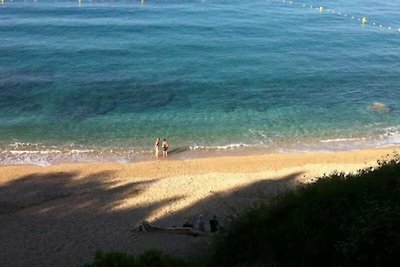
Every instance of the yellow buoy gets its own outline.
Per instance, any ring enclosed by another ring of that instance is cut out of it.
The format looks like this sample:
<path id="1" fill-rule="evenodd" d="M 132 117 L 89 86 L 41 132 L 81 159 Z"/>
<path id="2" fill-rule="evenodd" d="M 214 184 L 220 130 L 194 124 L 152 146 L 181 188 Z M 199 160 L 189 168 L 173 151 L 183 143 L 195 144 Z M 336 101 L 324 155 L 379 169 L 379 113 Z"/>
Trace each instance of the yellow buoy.
<path id="1" fill-rule="evenodd" d="M 362 24 L 367 24 L 368 21 L 367 21 L 366 17 L 363 17 L 362 20 Z"/>
<path id="2" fill-rule="evenodd" d="M 323 12 L 324 11 L 324 7 L 322 6 L 319 7 L 319 12 Z"/>

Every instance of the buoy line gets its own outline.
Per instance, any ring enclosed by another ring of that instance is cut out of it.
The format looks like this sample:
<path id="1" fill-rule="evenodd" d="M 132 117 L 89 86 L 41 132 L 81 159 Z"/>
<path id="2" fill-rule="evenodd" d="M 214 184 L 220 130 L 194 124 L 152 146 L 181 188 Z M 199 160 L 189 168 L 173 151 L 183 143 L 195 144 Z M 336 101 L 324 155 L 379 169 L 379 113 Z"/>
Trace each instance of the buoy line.
<path id="1" fill-rule="evenodd" d="M 299 6 L 305 8 L 312 9 L 317 11 L 320 13 L 326 13 L 344 17 L 349 18 L 349 19 L 358 21 L 364 26 L 368 25 L 372 27 L 382 28 L 386 29 L 390 31 L 396 31 L 400 33 L 400 27 L 394 27 L 385 25 L 381 23 L 375 22 L 369 22 L 366 16 L 360 17 L 354 16 L 347 13 L 344 13 L 338 10 L 333 9 L 323 5 L 310 4 L 302 3 L 298 3 L 297 1 L 291 0 L 267 0 L 267 2 L 276 3 L 283 3 L 292 6 Z"/>
<path id="2" fill-rule="evenodd" d="M 365 16 L 361 17 L 357 17 L 328 7 L 323 5 L 315 5 L 303 3 L 300 3 L 294 0 L 267 0 L 267 2 L 272 3 L 282 3 L 287 4 L 293 6 L 298 6 L 306 8 L 309 8 L 317 11 L 320 13 L 329 13 L 348 18 L 359 21 L 362 25 L 366 25 L 373 26 L 378 28 L 382 28 L 386 29 L 390 31 L 396 31 L 400 33 L 400 27 L 395 27 L 383 25 L 382 23 L 373 22 L 369 22 L 367 18 Z M 4 5 L 6 1 L 13 2 L 13 0 L 0 0 L 0 5 Z M 83 0 L 78 0 L 80 7 L 82 4 Z M 141 4 L 144 4 L 145 0 L 140 0 Z M 33 0 L 33 2 L 37 2 L 37 0 Z M 88 0 L 88 2 L 92 2 L 92 0 Z M 25 3 L 28 0 L 24 0 Z M 101 0 L 102 3 L 105 0 Z M 205 2 L 205 0 L 200 1 Z"/>

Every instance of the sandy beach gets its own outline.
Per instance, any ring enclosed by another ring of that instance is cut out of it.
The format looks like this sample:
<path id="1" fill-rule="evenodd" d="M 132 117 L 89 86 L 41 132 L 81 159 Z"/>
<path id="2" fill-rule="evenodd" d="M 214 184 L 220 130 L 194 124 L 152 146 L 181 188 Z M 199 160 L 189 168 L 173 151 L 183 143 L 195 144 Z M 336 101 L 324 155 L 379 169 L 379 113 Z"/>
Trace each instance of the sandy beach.
<path id="1" fill-rule="evenodd" d="M 222 224 L 227 216 L 238 212 L 262 200 L 269 199 L 281 192 L 302 183 L 310 182 L 314 177 L 335 171 L 353 172 L 362 168 L 376 165 L 377 160 L 392 154 L 396 147 L 343 152 L 285 153 L 259 155 L 215 157 L 182 160 L 177 158 L 162 159 L 128 164 L 110 163 L 95 163 L 52 165 L 47 167 L 33 166 L 0 166 L 0 252 L 1 266 L 74 266 L 90 261 L 97 250 L 139 253 L 152 248 L 161 250 L 174 255 L 189 257 L 204 251 L 210 242 L 210 236 L 196 238 L 189 236 L 160 233 L 142 233 L 132 232 L 135 225 L 142 220 L 147 220 L 156 225 L 164 227 L 180 226 L 186 221 L 194 222 L 198 214 L 203 214 L 208 221 L 214 213 L 219 217 Z"/>

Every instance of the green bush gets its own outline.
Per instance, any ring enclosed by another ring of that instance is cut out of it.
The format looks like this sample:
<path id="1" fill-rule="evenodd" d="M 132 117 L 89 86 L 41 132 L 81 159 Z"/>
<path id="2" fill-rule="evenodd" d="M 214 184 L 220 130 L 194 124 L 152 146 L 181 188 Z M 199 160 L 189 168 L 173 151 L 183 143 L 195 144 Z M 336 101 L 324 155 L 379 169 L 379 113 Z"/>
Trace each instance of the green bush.
<path id="1" fill-rule="evenodd" d="M 362 170 L 352 176 L 341 173 L 336 173 L 319 178 L 316 182 L 280 196 L 272 202 L 253 209 L 242 215 L 227 226 L 226 230 L 217 237 L 213 245 L 210 266 L 345 266 L 400 266 L 400 260 L 398 256 L 400 252 L 400 165 L 397 159 L 390 161 L 379 161 L 379 168 Z"/>
<path id="2" fill-rule="evenodd" d="M 188 265 L 182 260 L 169 256 L 157 251 L 152 250 L 142 254 L 136 258 L 134 256 L 123 253 L 116 252 L 104 253 L 100 252 L 96 253 L 94 261 L 91 263 L 84 265 L 84 267 L 187 267 Z"/>

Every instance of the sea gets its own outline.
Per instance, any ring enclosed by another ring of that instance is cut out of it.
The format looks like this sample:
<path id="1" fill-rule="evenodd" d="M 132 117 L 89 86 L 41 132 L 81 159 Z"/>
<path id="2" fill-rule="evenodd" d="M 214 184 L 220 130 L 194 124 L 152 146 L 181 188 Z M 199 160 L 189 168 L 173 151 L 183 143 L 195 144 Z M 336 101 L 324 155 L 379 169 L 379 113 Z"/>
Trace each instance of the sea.
<path id="1" fill-rule="evenodd" d="M 334 151 L 400 145 L 400 0 L 394 0 L 276 0 L 73 0 L 0 0 L 0 164 L 34 164 L 43 165 L 71 162 L 109 161 L 128 162 L 152 158 L 155 138 L 166 138 L 171 145 L 170 158 L 187 158 L 214 153 L 279 152 Z M 386 106 L 383 111 L 373 108 L 376 101 Z"/>

